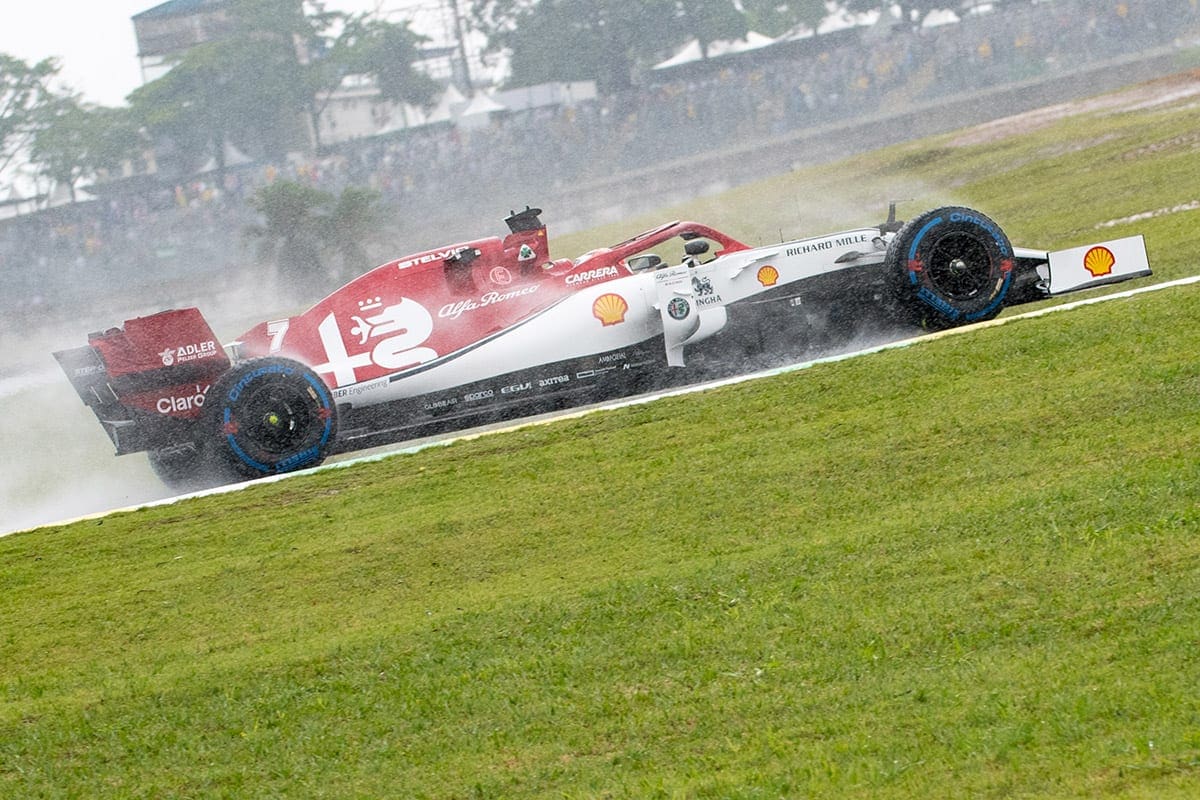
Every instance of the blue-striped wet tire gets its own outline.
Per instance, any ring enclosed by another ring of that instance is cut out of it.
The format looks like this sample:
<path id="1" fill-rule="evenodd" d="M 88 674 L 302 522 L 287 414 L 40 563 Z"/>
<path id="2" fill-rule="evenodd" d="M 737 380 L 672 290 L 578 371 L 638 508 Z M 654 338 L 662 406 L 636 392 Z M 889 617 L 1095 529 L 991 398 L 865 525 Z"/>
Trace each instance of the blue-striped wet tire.
<path id="1" fill-rule="evenodd" d="M 965 207 L 944 207 L 924 213 L 906 223 L 891 242 L 886 258 L 886 267 L 903 311 L 929 328 L 945 328 L 991 319 L 1000 313 L 1013 279 L 1014 254 L 1011 244 L 999 225 L 982 213 Z"/>
<path id="2" fill-rule="evenodd" d="M 331 393 L 317 373 L 303 364 L 289 359 L 269 357 L 241 362 L 222 375 L 206 395 L 203 418 L 203 445 L 208 466 L 232 480 L 247 479 L 288 472 L 319 465 L 329 453 L 337 435 L 337 413 Z"/>

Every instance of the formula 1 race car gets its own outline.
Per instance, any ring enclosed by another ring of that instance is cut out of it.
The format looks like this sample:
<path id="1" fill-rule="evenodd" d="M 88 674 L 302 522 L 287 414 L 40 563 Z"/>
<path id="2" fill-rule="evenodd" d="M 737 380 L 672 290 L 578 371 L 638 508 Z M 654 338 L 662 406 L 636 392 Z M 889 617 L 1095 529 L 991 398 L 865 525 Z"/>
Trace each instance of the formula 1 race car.
<path id="1" fill-rule="evenodd" d="M 411 438 L 424 427 L 445 430 L 701 380 L 808 354 L 873 322 L 939 329 L 990 319 L 1008 305 L 1150 274 L 1143 238 L 1138 236 L 1057 252 L 1013 247 L 997 223 L 968 207 L 941 207 L 901 224 L 892 206 L 888 221 L 874 226 L 754 248 L 701 223 L 675 221 L 572 260 L 551 258 L 540 209 L 527 208 L 506 218 L 510 234 L 426 251 L 384 264 L 355 279 L 299 315 L 262 322 L 223 347 L 197 308 L 177 309 L 126 321 L 123 327 L 89 335 L 88 344 L 54 354 L 82 399 L 95 413 L 119 454 L 147 451 L 156 473 L 172 488 L 193 488 L 312 467 L 331 454 Z"/>

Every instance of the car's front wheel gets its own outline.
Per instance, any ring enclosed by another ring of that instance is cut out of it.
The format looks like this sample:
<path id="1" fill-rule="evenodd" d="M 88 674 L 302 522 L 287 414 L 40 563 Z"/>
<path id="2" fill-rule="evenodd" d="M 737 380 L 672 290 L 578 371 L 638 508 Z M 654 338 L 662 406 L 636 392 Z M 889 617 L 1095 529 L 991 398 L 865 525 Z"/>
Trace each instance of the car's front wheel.
<path id="1" fill-rule="evenodd" d="M 928 327 L 945 328 L 993 318 L 1001 311 L 1013 277 L 1013 250 L 1008 238 L 996 223 L 982 213 L 964 207 L 947 207 L 929 211 L 905 223 L 889 246 L 885 264 L 902 312 Z"/>

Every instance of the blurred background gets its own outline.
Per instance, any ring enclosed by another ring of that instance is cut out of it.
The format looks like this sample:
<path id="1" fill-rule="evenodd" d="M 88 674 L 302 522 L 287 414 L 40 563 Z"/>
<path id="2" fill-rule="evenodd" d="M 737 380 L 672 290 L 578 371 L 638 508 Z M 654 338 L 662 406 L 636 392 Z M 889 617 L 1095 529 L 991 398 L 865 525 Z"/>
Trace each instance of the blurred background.
<path id="1" fill-rule="evenodd" d="M 577 231 L 806 166 L 1175 73 L 1200 64 L 1200 11 L 1195 0 L 1034 0 L 878 2 L 874 0 L 434 0 L 326 3 L 292 0 L 172 0 L 124 15 L 101 5 L 132 33 L 124 55 L 138 82 L 119 103 L 101 103 L 68 84 L 70 54 L 0 55 L 0 406 L 9 447 L 40 466 L 19 460 L 0 471 L 7 526 L 163 495 L 141 459 L 118 459 L 49 356 L 53 349 L 83 344 L 86 334 L 165 307 L 199 305 L 224 338 L 271 313 L 309 303 L 377 263 L 454 241 L 501 233 L 504 215 L 527 204 L 542 206 L 553 235 Z M 9 38 L 20 34 L 24 11 L 4 11 Z M 845 225 L 879 220 L 889 197 Z"/>

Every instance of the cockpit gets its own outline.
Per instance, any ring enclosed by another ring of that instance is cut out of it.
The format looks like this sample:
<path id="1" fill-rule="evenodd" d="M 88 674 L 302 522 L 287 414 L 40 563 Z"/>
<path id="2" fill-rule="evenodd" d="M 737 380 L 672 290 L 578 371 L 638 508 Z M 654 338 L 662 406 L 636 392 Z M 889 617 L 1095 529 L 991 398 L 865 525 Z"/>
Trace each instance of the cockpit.
<path id="1" fill-rule="evenodd" d="M 683 234 L 679 238 L 683 240 L 683 253 L 677 259 L 668 261 L 655 252 L 636 254 L 625 259 L 626 266 L 632 273 L 650 272 L 670 266 L 675 263 L 684 264 L 692 268 L 704 262 L 700 259 L 710 251 L 711 246 L 708 240 L 700 237 Z M 669 241 L 660 244 L 669 245 Z"/>

